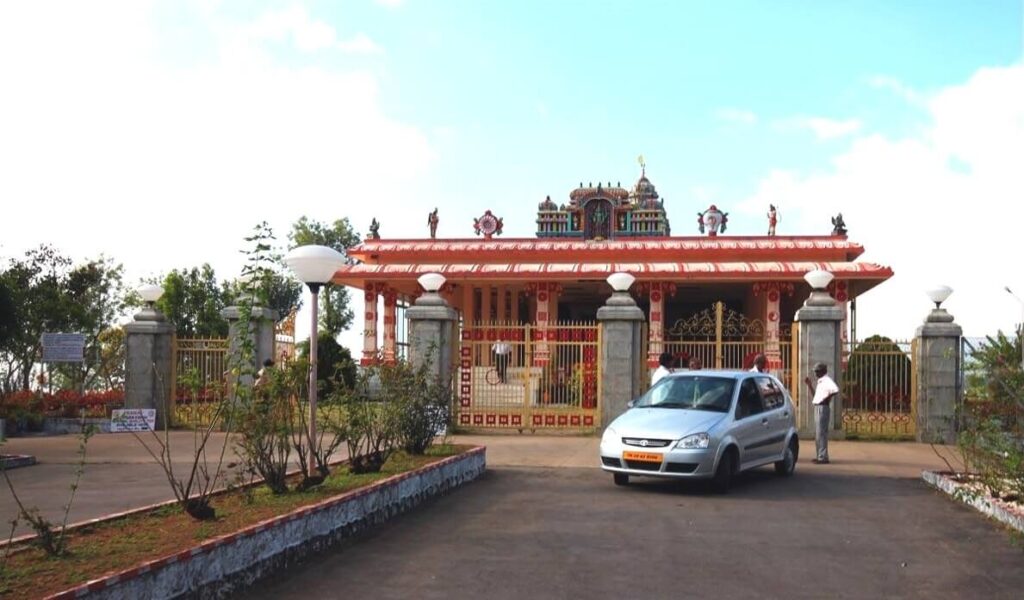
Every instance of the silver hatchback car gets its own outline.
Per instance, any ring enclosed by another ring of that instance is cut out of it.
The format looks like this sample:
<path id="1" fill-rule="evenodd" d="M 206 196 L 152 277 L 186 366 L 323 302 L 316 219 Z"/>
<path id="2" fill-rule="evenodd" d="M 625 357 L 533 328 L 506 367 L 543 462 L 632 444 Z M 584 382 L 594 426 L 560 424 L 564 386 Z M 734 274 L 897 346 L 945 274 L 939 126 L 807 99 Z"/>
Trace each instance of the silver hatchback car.
<path id="1" fill-rule="evenodd" d="M 601 467 L 613 474 L 616 485 L 627 485 L 631 476 L 648 476 L 672 478 L 710 478 L 716 491 L 727 492 L 733 478 L 739 472 L 772 463 L 778 475 L 789 476 L 794 472 L 799 452 L 794 406 L 788 393 L 779 380 L 769 374 L 741 371 L 701 371 L 678 372 L 665 377 L 630 405 L 630 409 L 618 417 L 605 429 L 600 446 Z"/>

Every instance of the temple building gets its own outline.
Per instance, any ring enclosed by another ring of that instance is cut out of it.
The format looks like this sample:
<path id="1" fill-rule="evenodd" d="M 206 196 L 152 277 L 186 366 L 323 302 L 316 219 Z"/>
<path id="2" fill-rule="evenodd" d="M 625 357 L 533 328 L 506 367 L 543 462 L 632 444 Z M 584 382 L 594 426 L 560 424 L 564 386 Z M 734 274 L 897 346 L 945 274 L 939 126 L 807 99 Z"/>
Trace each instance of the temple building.
<path id="1" fill-rule="evenodd" d="M 830 235 L 734 235 L 728 229 L 728 214 L 715 206 L 683 212 L 698 215 L 691 235 L 673 236 L 664 201 L 644 172 L 631 189 L 609 183 L 579 185 L 562 205 L 547 198 L 536 207 L 536 238 L 501 239 L 502 218 L 487 210 L 473 225 L 478 237 L 459 239 L 379 239 L 375 233 L 347 252 L 353 263 L 336 272 L 335 281 L 364 291 L 364 363 L 394 360 L 401 350 L 399 308 L 422 293 L 416 278 L 427 273 L 441 273 L 447 279 L 441 294 L 459 314 L 458 424 L 469 427 L 502 427 L 522 429 L 594 426 L 593 413 L 601 397 L 596 375 L 597 311 L 612 293 L 605 278 L 622 271 L 637 278 L 630 290 L 646 317 L 647 367 L 654 368 L 662 351 L 673 353 L 682 368 L 695 358 L 706 368 L 748 368 L 758 352 L 767 354 L 770 369 L 790 386 L 795 313 L 811 291 L 802 276 L 819 268 L 835 275 L 829 291 L 848 314 L 843 337 L 855 337 L 855 298 L 894 275 L 889 267 L 858 261 L 865 248 L 849 240 L 840 214 Z M 774 206 L 769 223 L 774 231 Z"/>

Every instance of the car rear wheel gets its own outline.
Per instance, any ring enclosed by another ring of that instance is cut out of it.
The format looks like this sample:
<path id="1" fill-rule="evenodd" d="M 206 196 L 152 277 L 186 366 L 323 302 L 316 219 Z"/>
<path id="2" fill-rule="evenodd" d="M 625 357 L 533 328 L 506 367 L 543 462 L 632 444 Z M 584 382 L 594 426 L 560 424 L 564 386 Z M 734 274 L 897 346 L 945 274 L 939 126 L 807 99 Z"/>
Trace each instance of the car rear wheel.
<path id="1" fill-rule="evenodd" d="M 798 457 L 798 453 L 799 449 L 797 440 L 794 438 L 787 447 L 781 460 L 774 463 L 775 470 L 776 474 L 785 477 L 792 476 L 795 470 Z"/>
<path id="2" fill-rule="evenodd" d="M 613 478 L 615 485 L 621 486 L 625 486 L 629 484 L 629 475 L 622 473 L 614 473 Z"/>
<path id="3" fill-rule="evenodd" d="M 736 457 L 734 451 L 730 449 L 725 452 L 721 458 L 712 480 L 712 487 L 717 493 L 724 494 L 728 492 L 732 484 L 732 480 L 735 472 Z"/>

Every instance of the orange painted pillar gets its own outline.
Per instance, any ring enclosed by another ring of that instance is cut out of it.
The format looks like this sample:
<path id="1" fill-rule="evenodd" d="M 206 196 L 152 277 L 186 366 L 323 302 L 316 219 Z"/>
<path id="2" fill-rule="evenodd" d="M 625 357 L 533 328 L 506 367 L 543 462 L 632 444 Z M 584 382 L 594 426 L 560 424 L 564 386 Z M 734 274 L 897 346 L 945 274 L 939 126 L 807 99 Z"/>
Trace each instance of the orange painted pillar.
<path id="1" fill-rule="evenodd" d="M 649 368 L 657 368 L 660 356 L 664 348 L 664 291 L 661 283 L 651 283 L 649 289 L 649 335 L 648 364 Z"/>
<path id="2" fill-rule="evenodd" d="M 383 296 L 384 301 L 383 332 L 383 350 L 382 355 L 383 361 L 387 364 L 393 364 L 396 359 L 396 317 L 397 295 L 396 290 L 389 288 L 385 288 Z"/>
<path id="3" fill-rule="evenodd" d="M 367 283 L 364 292 L 364 340 L 362 356 L 360 362 L 362 366 L 373 364 L 378 360 L 377 335 L 377 305 L 378 301 L 377 284 L 371 283 Z"/>
<path id="4" fill-rule="evenodd" d="M 549 288 L 549 284 L 545 282 L 537 284 L 536 299 L 536 306 L 534 318 L 535 329 L 534 338 L 535 343 L 533 359 L 534 365 L 546 365 L 550 360 L 550 350 L 547 342 L 552 301 L 552 292 Z"/>

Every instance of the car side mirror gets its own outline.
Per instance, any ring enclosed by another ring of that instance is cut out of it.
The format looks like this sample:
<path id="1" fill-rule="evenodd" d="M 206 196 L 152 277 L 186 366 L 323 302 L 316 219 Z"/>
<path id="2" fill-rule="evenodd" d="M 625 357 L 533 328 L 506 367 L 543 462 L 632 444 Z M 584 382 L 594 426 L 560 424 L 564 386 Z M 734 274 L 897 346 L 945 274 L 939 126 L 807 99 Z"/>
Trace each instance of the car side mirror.
<path id="1" fill-rule="evenodd" d="M 630 400 L 631 401 L 628 401 L 626 406 L 629 409 L 633 408 L 635 404 L 635 400 Z"/>

